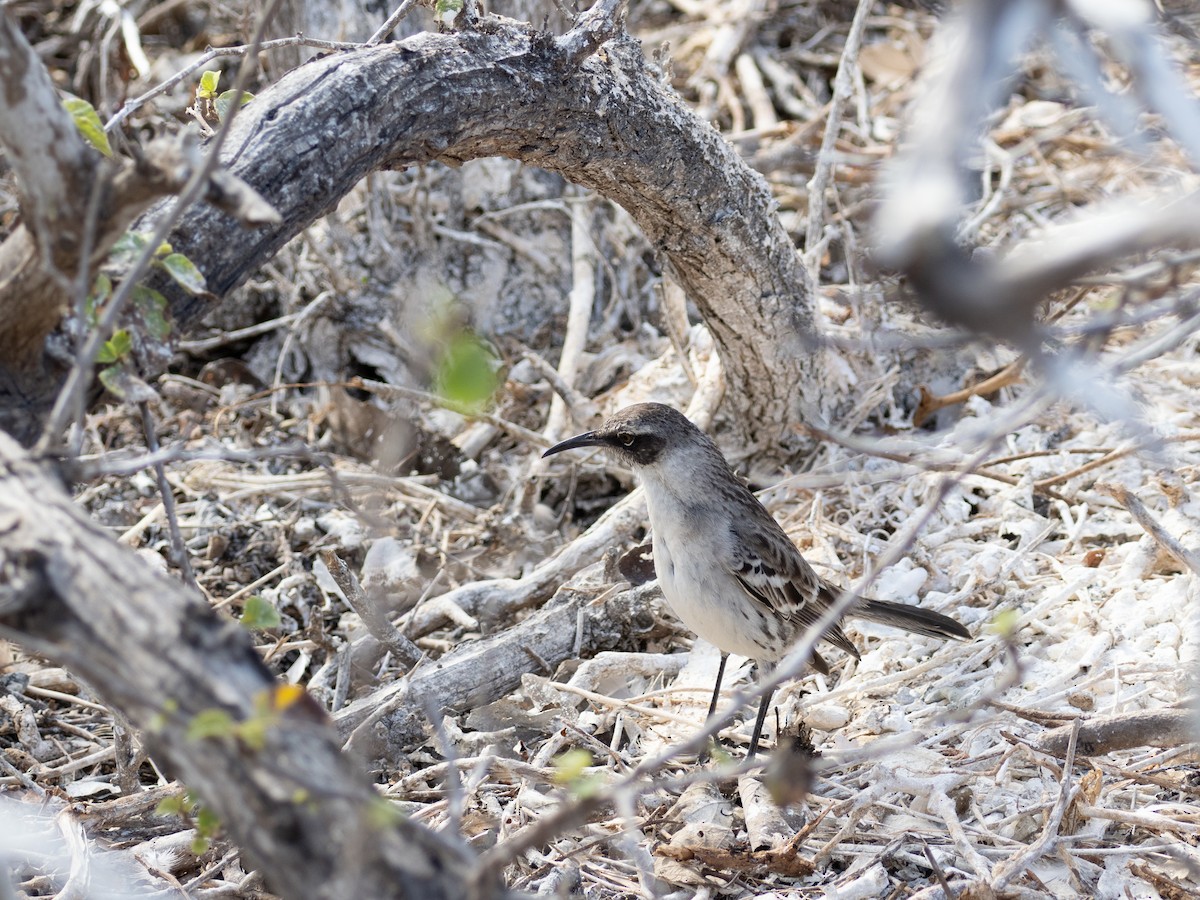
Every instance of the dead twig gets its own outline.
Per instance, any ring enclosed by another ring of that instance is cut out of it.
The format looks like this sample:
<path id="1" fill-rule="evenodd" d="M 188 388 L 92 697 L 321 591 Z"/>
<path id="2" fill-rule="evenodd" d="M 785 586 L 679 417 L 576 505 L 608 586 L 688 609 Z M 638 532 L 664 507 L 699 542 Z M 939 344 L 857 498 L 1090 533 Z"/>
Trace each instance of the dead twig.
<path id="1" fill-rule="evenodd" d="M 1115 498 L 1162 548 L 1179 562 L 1196 574 L 1200 574 L 1200 555 L 1182 546 L 1177 539 L 1172 536 L 1136 496 L 1121 485 L 1105 483 L 1097 485 L 1097 490 Z"/>

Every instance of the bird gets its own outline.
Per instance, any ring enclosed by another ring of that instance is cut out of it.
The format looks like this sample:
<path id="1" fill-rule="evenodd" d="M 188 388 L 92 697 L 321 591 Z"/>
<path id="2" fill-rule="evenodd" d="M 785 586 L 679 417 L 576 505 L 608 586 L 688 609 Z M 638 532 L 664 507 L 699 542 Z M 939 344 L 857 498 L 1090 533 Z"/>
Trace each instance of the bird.
<path id="1" fill-rule="evenodd" d="M 819 577 L 784 530 L 732 469 L 713 440 L 674 407 L 649 401 L 626 407 L 607 418 L 598 428 L 561 441 L 545 451 L 542 458 L 580 448 L 599 448 L 637 474 L 645 492 L 651 530 L 655 574 L 667 604 L 690 630 L 722 651 L 708 717 L 715 713 L 728 654 L 754 659 L 761 673 L 766 672 L 828 611 L 843 591 Z M 963 625 L 947 616 L 915 606 L 856 596 L 846 614 L 923 635 L 966 640 L 972 636 Z M 821 639 L 858 659 L 860 653 L 836 621 L 823 632 Z M 772 695 L 769 691 L 762 697 L 746 758 L 755 756 Z M 814 650 L 809 664 L 824 674 L 830 670 L 822 656 Z"/>

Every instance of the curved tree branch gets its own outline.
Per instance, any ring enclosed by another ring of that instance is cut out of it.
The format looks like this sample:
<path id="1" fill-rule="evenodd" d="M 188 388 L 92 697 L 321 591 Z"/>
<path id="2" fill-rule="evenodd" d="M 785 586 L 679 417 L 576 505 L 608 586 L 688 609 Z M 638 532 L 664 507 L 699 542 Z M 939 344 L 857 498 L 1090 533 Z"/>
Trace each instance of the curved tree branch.
<path id="1" fill-rule="evenodd" d="M 480 157 L 507 156 L 554 171 L 623 205 L 670 264 L 716 337 L 734 399 L 747 420 L 776 428 L 818 400 L 803 393 L 814 385 L 812 290 L 764 182 L 711 127 L 697 119 L 646 64 L 636 41 L 622 36 L 579 64 L 572 62 L 573 33 L 560 40 L 510 27 L 494 27 L 493 33 L 423 34 L 394 45 L 330 56 L 291 72 L 247 107 L 230 141 L 230 168 L 267 198 L 283 215 L 286 227 L 233 238 L 233 221 L 203 209 L 181 224 L 175 244 L 204 267 L 212 290 L 223 296 L 300 229 L 329 209 L 371 169 L 441 160 L 452 164 Z M 202 312 L 196 300 L 179 297 L 176 314 L 188 325 Z"/>
<path id="2" fill-rule="evenodd" d="M 634 39 L 619 37 L 577 63 L 580 35 L 573 32 L 559 38 L 483 19 L 480 30 L 455 34 L 421 34 L 399 43 L 331 55 L 291 71 L 248 105 L 235 125 L 224 156 L 231 172 L 251 185 L 283 215 L 282 226 L 249 230 L 212 208 L 194 208 L 180 224 L 171 242 L 204 270 L 211 291 L 223 298 L 310 222 L 327 212 L 371 170 L 440 160 L 452 164 L 479 157 L 506 156 L 554 171 L 623 205 L 666 259 L 716 337 L 740 418 L 768 444 L 778 442 L 781 425 L 820 405 L 810 286 L 764 182 L 711 127 L 696 118 L 648 65 Z M 212 310 L 212 300 L 190 297 L 163 285 L 184 333 Z"/>

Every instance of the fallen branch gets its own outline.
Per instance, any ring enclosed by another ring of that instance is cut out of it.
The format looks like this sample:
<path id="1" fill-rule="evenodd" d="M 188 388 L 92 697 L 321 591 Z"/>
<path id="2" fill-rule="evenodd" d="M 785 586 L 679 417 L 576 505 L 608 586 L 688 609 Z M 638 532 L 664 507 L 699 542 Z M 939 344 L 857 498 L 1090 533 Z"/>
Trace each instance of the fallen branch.
<path id="1" fill-rule="evenodd" d="M 1194 725 L 1195 713 L 1186 709 L 1165 709 L 1153 711 L 1141 711 L 1094 718 L 1080 724 L 1077 751 L 1084 756 L 1099 756 L 1110 752 L 1146 746 L 1172 748 L 1186 744 L 1197 739 Z M 1029 745 L 1037 751 L 1061 757 L 1065 755 L 1074 725 L 1066 725 L 1044 733 Z"/>
<path id="2" fill-rule="evenodd" d="M 654 623 L 645 598 L 650 588 L 644 587 L 616 594 L 596 605 L 594 592 L 565 589 L 556 601 L 508 630 L 460 647 L 402 679 L 350 704 L 333 717 L 349 748 L 370 759 L 397 760 L 426 740 L 427 706 L 447 713 L 460 713 L 486 705 L 506 695 L 520 685 L 523 674 L 534 672 L 551 675 L 561 662 L 604 650 L 633 648 Z"/>
<path id="3" fill-rule="evenodd" d="M 52 470 L 33 461 L 12 438 L 0 434 L 0 627 L 0 636 L 66 666 L 142 732 L 149 752 L 199 794 L 240 846 L 249 864 L 262 869 L 273 892 L 292 897 L 461 897 L 473 858 L 464 845 L 403 819 L 380 821 L 378 794 L 350 757 L 344 756 L 326 717 L 307 696 L 279 685 L 260 661 L 246 633 L 163 574 L 157 572 L 81 514 Z M 204 738 L 192 733 L 198 718 L 216 716 L 228 725 Z M 495 882 L 484 884 L 486 894 L 494 892 Z"/>

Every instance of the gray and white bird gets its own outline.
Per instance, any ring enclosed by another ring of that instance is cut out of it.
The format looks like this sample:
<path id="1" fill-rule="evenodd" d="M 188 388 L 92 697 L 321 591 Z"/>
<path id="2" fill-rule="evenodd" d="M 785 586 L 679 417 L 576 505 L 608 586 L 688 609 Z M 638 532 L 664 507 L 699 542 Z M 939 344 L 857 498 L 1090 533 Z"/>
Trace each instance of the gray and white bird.
<path id="1" fill-rule="evenodd" d="M 578 448 L 598 447 L 637 472 L 645 491 L 653 541 L 655 571 L 665 599 L 683 624 L 723 652 L 709 712 L 711 718 L 718 700 L 727 654 L 732 653 L 755 660 L 761 670 L 769 670 L 833 604 L 841 591 L 819 578 L 775 519 L 731 469 L 714 442 L 676 409 L 657 403 L 639 403 L 616 412 L 597 429 L 560 442 L 543 453 L 543 457 Z M 919 607 L 858 597 L 846 614 L 932 637 L 970 639 L 969 631 L 951 618 Z M 860 654 L 837 623 L 826 629 L 821 638 L 857 658 Z M 756 753 L 771 694 L 762 697 L 748 755 Z M 815 651 L 811 663 L 821 672 L 829 671 L 825 661 Z"/>

